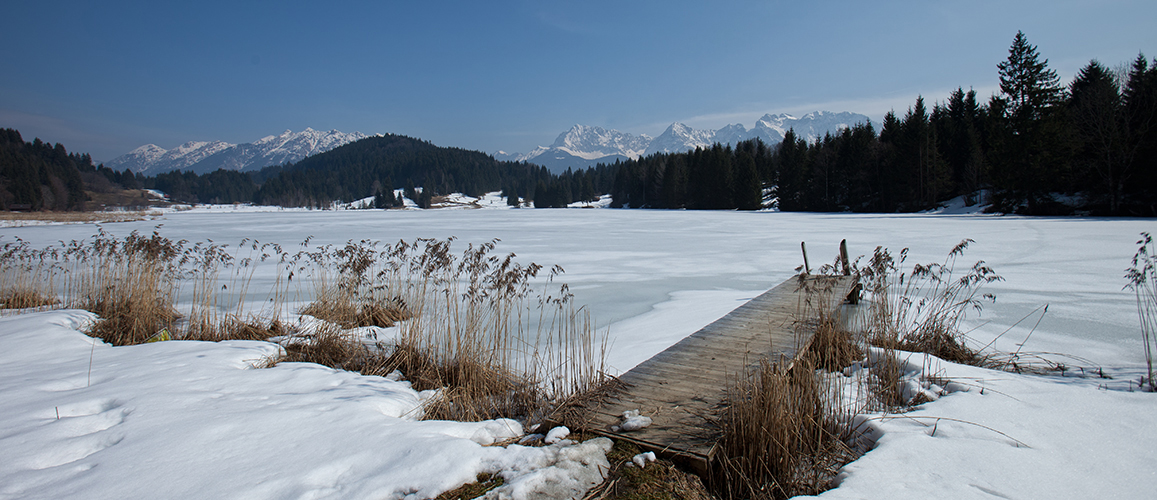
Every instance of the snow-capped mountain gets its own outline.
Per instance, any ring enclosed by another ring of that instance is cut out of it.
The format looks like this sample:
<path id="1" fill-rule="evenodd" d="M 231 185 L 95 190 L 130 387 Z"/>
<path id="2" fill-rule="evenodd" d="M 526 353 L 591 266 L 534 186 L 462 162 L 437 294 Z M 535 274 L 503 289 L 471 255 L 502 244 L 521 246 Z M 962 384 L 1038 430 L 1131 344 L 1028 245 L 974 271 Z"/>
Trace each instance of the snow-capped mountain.
<path id="1" fill-rule="evenodd" d="M 827 133 L 836 133 L 841 130 L 869 120 L 868 116 L 847 112 L 836 113 L 827 111 L 816 111 L 805 115 L 799 118 L 786 114 L 766 114 L 758 120 L 749 138 L 758 136 L 768 144 L 780 143 L 788 130 L 794 130 L 796 136 L 811 142 L 823 137 Z"/>
<path id="2" fill-rule="evenodd" d="M 548 167 L 552 171 L 561 172 L 570 167 L 580 168 L 600 163 L 612 163 L 616 160 L 634 159 L 644 154 L 652 138 L 646 135 L 637 136 L 615 130 L 609 130 L 593 126 L 576 125 L 560 134 L 550 147 L 541 146 L 525 154 L 497 152 L 493 155 L 497 160 L 516 161 L 530 161 L 536 164 Z"/>
<path id="3" fill-rule="evenodd" d="M 268 166 L 300 161 L 302 159 L 368 137 L 360 132 L 345 133 L 335 130 L 324 132 L 308 128 L 301 132 L 286 131 L 278 135 L 271 135 L 250 143 L 236 145 L 220 141 L 204 142 L 188 142 L 169 151 L 152 144 L 140 147 L 127 154 L 106 162 L 105 166 L 120 171 L 127 168 L 139 174 L 154 175 L 174 170 L 192 171 L 200 174 L 214 171 L 220 168 L 244 171 L 255 170 Z"/>
<path id="4" fill-rule="evenodd" d="M 656 153 L 670 153 L 686 151 L 692 149 L 710 147 L 715 141 L 716 132 L 708 130 L 696 130 L 682 123 L 676 122 L 671 125 L 661 134 L 653 140 L 646 148 L 645 155 L 650 155 Z"/>
<path id="5" fill-rule="evenodd" d="M 148 144 L 137 148 L 126 154 L 104 163 L 108 167 L 118 171 L 129 169 L 137 173 L 143 172 L 152 174 L 175 169 L 186 169 L 208 157 L 235 146 L 221 141 L 189 141 L 169 151 L 153 144 Z M 155 169 L 154 166 L 165 166 L 161 169 Z"/>
<path id="6" fill-rule="evenodd" d="M 716 143 L 731 145 L 757 137 L 770 146 L 781 142 L 788 130 L 794 130 L 797 136 L 811 142 L 823 136 L 868 121 L 868 116 L 847 112 L 817 111 L 798 117 L 786 114 L 767 114 L 760 118 L 750 130 L 741 124 L 728 125 L 717 130 L 698 130 L 676 121 L 656 138 L 578 124 L 560 135 L 550 147 L 541 146 L 526 154 L 508 153 L 501 151 L 494 154 L 496 160 L 525 161 L 544 166 L 555 172 L 561 172 L 568 168 L 581 168 L 659 153 L 681 152 L 700 147 L 709 147 Z"/>

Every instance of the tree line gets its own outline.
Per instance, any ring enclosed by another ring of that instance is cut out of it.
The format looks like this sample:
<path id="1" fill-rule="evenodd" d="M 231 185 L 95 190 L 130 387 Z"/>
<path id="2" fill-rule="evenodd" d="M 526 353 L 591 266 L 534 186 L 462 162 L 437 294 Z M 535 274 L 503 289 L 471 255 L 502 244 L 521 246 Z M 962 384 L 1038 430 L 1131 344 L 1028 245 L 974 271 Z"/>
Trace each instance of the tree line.
<path id="1" fill-rule="evenodd" d="M 1001 92 L 980 103 L 975 91 L 958 89 L 930 108 L 920 96 L 901 118 L 893 112 L 886 114 L 878 132 L 872 123 L 862 123 L 809 142 L 789 130 L 780 144 L 770 148 L 756 141 L 674 154 L 662 154 L 615 164 L 614 206 L 703 209 L 753 209 L 769 205 L 785 211 L 909 212 L 934 208 L 942 201 L 962 195 L 969 204 L 988 202 L 992 211 L 1033 214 L 1066 214 L 1078 212 L 1095 214 L 1157 216 L 1157 64 L 1140 55 L 1126 68 L 1112 70 L 1094 59 L 1066 87 L 1022 32 L 1017 32 L 1006 60 L 997 65 Z M 769 194 L 762 204 L 756 204 L 756 186 Z"/>
<path id="2" fill-rule="evenodd" d="M 137 175 L 127 169 L 120 173 L 102 165 L 94 166 L 89 155 L 69 154 L 61 143 L 51 146 L 38 139 L 25 144 L 17 130 L 0 130 L 0 209 L 57 210 L 85 210 L 86 191 L 107 191 L 111 189 L 154 189 L 166 193 L 173 201 L 191 203 L 226 203 L 245 202 L 292 207 L 325 207 L 336 201 L 350 201 L 372 197 L 376 208 L 402 207 L 401 196 L 394 195 L 396 189 L 423 208 L 429 208 L 435 195 L 459 192 L 474 196 L 500 191 L 514 204 L 532 204 L 537 207 L 561 207 L 576 201 L 593 200 L 610 190 L 610 169 L 606 167 L 553 174 L 544 167 L 526 163 L 499 161 L 484 153 L 456 148 L 439 147 L 425 141 L 399 135 L 373 136 L 291 164 L 267 167 L 255 173 L 220 169 L 206 174 L 173 171 L 150 176 Z"/>

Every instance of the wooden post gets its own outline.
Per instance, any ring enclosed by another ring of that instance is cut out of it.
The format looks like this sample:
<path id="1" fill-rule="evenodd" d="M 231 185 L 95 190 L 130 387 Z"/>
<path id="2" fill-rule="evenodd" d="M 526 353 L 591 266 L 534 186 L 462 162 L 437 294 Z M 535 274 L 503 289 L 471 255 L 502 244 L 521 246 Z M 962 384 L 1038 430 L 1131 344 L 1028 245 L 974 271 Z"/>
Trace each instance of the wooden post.
<path id="1" fill-rule="evenodd" d="M 842 239 L 840 245 L 840 259 L 842 264 L 844 276 L 850 276 L 851 272 L 848 255 L 846 243 L 846 239 Z"/>
<path id="2" fill-rule="evenodd" d="M 801 249 L 803 254 L 804 264 L 804 275 L 810 275 L 810 266 L 808 262 L 808 258 L 806 250 L 806 243 L 801 241 Z"/>

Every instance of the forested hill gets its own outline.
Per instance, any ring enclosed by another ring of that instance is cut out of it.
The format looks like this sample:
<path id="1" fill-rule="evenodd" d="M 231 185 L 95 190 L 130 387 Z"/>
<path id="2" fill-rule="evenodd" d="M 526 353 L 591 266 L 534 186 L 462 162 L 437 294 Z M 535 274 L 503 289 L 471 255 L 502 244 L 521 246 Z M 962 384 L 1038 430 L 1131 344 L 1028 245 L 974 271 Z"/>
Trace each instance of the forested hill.
<path id="1" fill-rule="evenodd" d="M 96 171 L 88 155 L 69 154 L 62 144 L 49 145 L 38 138 L 28 143 L 24 142 L 19 132 L 13 129 L 0 129 L 0 210 L 83 210 L 86 199 L 81 171 Z"/>
<path id="2" fill-rule="evenodd" d="M 305 159 L 293 165 L 266 168 L 256 174 L 255 179 L 261 186 L 253 198 L 256 203 L 289 206 L 311 205 L 319 201 L 361 199 L 383 191 L 411 186 L 421 186 L 436 193 L 461 192 L 474 195 L 501 190 L 510 183 L 537 173 L 537 167 L 516 163 L 497 161 L 483 153 L 456 148 L 438 147 L 426 141 L 399 135 L 386 135 L 363 139 Z"/>
<path id="3" fill-rule="evenodd" d="M 0 129 L 0 210 L 84 210 L 91 193 L 112 193 L 145 188 L 166 192 L 174 201 L 189 203 L 254 203 L 274 205 L 324 207 L 335 201 L 351 201 L 373 196 L 379 209 L 400 206 L 400 200 L 394 198 L 394 189 L 406 189 L 406 196 L 427 208 L 433 196 L 458 192 L 476 196 L 501 190 L 511 204 L 533 200 L 536 207 L 560 207 L 576 201 L 592 201 L 610 190 L 613 176 L 608 167 L 553 174 L 543 167 L 526 163 L 499 161 L 482 152 L 436 146 L 427 141 L 396 135 L 370 137 L 305 159 L 296 164 L 269 167 L 255 173 L 220 169 L 206 174 L 174 171 L 147 177 L 93 165 L 90 156 L 68 153 L 62 144 L 50 145 L 38 139 L 26 144 L 15 129 Z M 418 197 L 416 187 L 422 188 Z"/>

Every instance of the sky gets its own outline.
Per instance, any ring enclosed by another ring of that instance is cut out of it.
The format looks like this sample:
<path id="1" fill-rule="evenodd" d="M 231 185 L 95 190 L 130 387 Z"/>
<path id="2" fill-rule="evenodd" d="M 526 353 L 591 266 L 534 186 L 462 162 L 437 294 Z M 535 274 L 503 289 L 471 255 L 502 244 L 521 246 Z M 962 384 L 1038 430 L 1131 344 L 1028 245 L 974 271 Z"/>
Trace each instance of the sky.
<path id="1" fill-rule="evenodd" d="M 485 151 L 527 152 L 579 124 L 657 136 L 676 120 L 702 130 L 739 122 L 749 128 L 765 113 L 857 112 L 878 121 L 889 109 L 901 114 L 922 94 L 928 102 L 943 101 L 953 88 L 975 89 L 983 99 L 998 91 L 997 64 L 1004 60 L 1016 32 L 1021 29 L 1066 85 L 1091 58 L 1111 66 L 1131 62 L 1140 53 L 1157 57 L 1157 3 L 1151 0 L 953 1 L 604 1 L 242 2 L 15 1 L 5 1 L 0 31 L 0 127 L 17 129 L 29 142 L 34 136 L 105 161 L 150 143 L 169 149 L 187 141 L 250 142 L 289 129 L 402 134 L 449 146 Z"/>

